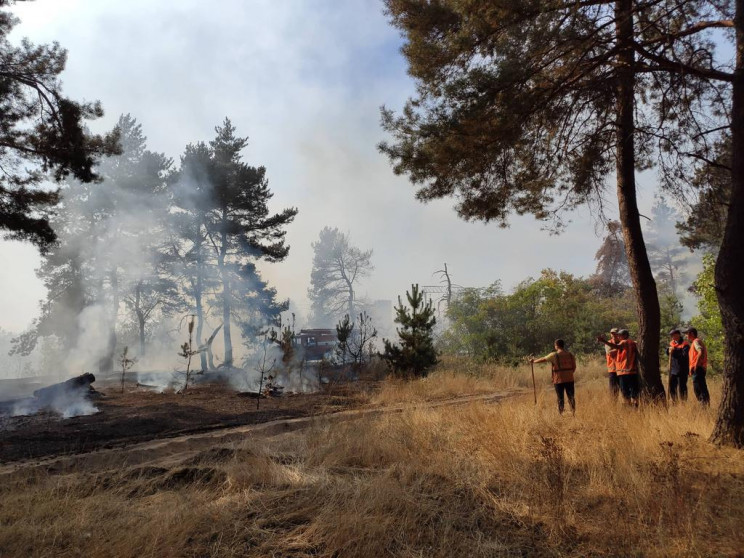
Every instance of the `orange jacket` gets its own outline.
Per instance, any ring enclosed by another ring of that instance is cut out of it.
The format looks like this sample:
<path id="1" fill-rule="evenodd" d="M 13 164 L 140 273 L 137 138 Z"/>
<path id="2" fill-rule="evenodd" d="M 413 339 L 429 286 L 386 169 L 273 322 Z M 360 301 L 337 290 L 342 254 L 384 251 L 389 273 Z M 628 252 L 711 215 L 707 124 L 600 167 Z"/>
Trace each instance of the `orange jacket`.
<path id="1" fill-rule="evenodd" d="M 637 356 L 637 346 L 636 342 L 630 339 L 623 339 L 619 341 L 620 348 L 617 350 L 616 365 L 618 376 L 625 375 L 636 374 L 638 371 Z"/>
<path id="2" fill-rule="evenodd" d="M 707 368 L 707 349 L 704 343 L 698 337 L 690 343 L 689 356 L 689 364 L 691 374 L 697 367 Z"/>
<path id="3" fill-rule="evenodd" d="M 567 351 L 553 352 L 550 356 L 554 356 L 554 358 L 550 359 L 552 370 L 552 380 L 554 384 L 570 382 L 574 382 L 574 374 L 576 367 L 575 359 L 573 354 Z"/>
<path id="4" fill-rule="evenodd" d="M 611 347 L 606 347 L 606 353 L 607 369 L 608 373 L 616 373 L 616 363 L 617 349 L 609 348 Z"/>

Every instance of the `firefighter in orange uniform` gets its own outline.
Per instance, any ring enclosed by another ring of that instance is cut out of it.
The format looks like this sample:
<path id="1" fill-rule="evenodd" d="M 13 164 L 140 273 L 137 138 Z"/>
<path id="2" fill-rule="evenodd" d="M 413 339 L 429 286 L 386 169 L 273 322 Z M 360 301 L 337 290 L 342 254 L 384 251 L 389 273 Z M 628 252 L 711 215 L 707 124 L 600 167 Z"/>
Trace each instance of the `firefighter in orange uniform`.
<path id="1" fill-rule="evenodd" d="M 602 336 L 597 337 L 597 340 L 609 347 L 617 350 L 616 359 L 616 368 L 620 390 L 626 402 L 637 408 L 639 402 L 639 394 L 640 388 L 638 374 L 637 344 L 630 338 L 628 330 L 622 329 L 618 332 L 620 339 L 617 343 L 609 342 Z"/>
<path id="2" fill-rule="evenodd" d="M 616 367 L 617 348 L 616 350 L 606 345 L 605 348 L 610 392 L 615 397 L 617 397 L 619 392 L 619 385 Z M 610 331 L 610 336 L 614 344 L 619 342 L 618 328 L 612 328 Z"/>
<path id="3" fill-rule="evenodd" d="M 698 336 L 697 328 L 691 327 L 686 329 L 687 339 L 690 345 L 689 352 L 689 375 L 692 376 L 693 386 L 693 390 L 698 401 L 704 406 L 709 406 L 710 402 L 710 398 L 706 380 L 707 364 L 707 348 L 703 342 Z"/>
<path id="4" fill-rule="evenodd" d="M 529 360 L 533 363 L 551 362 L 552 371 L 552 379 L 557 396 L 559 413 L 563 413 L 565 404 L 564 393 L 567 397 L 573 414 L 575 414 L 575 403 L 574 374 L 576 367 L 575 359 L 573 354 L 565 350 L 565 342 L 561 339 L 557 339 L 554 343 L 555 351 L 542 358 Z"/>
<path id="5" fill-rule="evenodd" d="M 689 345 L 687 341 L 682 338 L 680 330 L 674 329 L 670 331 L 671 340 L 670 344 L 666 351 L 669 358 L 669 394 L 673 402 L 677 402 L 678 394 L 681 401 L 687 401 L 687 380 L 689 368 Z"/>

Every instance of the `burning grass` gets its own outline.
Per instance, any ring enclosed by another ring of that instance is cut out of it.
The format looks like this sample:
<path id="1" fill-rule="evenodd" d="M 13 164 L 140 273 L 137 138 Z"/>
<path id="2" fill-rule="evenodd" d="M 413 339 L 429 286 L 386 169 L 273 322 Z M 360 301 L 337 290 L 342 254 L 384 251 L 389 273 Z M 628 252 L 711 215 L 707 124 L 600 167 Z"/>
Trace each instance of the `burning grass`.
<path id="1" fill-rule="evenodd" d="M 530 393 L 493 404 L 475 403 L 461 406 L 429 408 L 423 405 L 404 411 L 331 424 L 319 420 L 312 429 L 270 438 L 254 438 L 234 447 L 217 447 L 165 463 L 154 462 L 138 468 L 60 475 L 20 471 L 7 476 L 0 485 L 0 554 L 12 556 L 370 556 L 619 555 L 736 555 L 744 546 L 744 459 L 739 451 L 715 448 L 705 441 L 713 423 L 713 411 L 700 409 L 693 401 L 667 410 L 651 407 L 635 411 L 614 403 L 599 380 L 587 380 L 577 388 L 578 416 L 557 416 L 552 394 L 543 389 L 536 409 Z M 446 396 L 439 388 L 409 386 L 402 388 L 423 398 Z M 458 395 L 466 389 L 481 389 L 480 380 L 462 374 Z M 457 374 L 453 373 L 446 389 L 455 389 Z M 711 392 L 717 397 L 721 386 L 713 381 Z"/>

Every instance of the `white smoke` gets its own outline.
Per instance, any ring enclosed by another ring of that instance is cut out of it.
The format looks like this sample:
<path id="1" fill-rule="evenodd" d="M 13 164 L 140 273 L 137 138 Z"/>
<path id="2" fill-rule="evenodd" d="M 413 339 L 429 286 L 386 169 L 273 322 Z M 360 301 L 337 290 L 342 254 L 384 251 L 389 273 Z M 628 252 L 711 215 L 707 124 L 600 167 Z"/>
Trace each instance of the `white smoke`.
<path id="1" fill-rule="evenodd" d="M 98 362 L 107 354 L 109 339 L 109 330 L 107 326 L 109 320 L 107 311 L 100 303 L 85 308 L 77 318 L 79 334 L 76 345 L 69 353 L 63 365 L 64 370 L 68 375 L 77 374 L 96 369 Z"/>

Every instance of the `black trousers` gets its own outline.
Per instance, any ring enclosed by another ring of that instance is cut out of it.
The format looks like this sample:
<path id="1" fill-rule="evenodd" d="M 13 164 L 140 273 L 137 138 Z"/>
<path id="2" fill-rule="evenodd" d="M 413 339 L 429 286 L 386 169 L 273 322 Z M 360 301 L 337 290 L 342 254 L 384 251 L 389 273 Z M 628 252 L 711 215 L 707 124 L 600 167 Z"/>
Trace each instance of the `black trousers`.
<path id="1" fill-rule="evenodd" d="M 693 390 L 698 401 L 704 406 L 708 406 L 710 403 L 710 397 L 706 380 L 706 369 L 703 367 L 698 367 L 692 370 Z"/>
<path id="2" fill-rule="evenodd" d="M 683 373 L 669 375 L 669 393 L 672 400 L 675 401 L 679 398 L 682 401 L 686 401 L 688 396 L 687 383 L 687 375 Z"/>
<path id="3" fill-rule="evenodd" d="M 614 397 L 618 396 L 620 390 L 618 377 L 616 372 L 609 372 L 608 374 L 609 382 L 609 386 L 610 392 Z"/>
<path id="4" fill-rule="evenodd" d="M 626 401 L 633 402 L 637 407 L 639 392 L 639 384 L 638 373 L 632 374 L 619 375 L 620 390 L 623 396 Z"/>
<path id="5" fill-rule="evenodd" d="M 572 412 L 575 412 L 574 382 L 565 382 L 563 383 L 553 384 L 557 395 L 559 413 L 563 413 L 565 405 L 564 394 L 568 397 Z"/>

